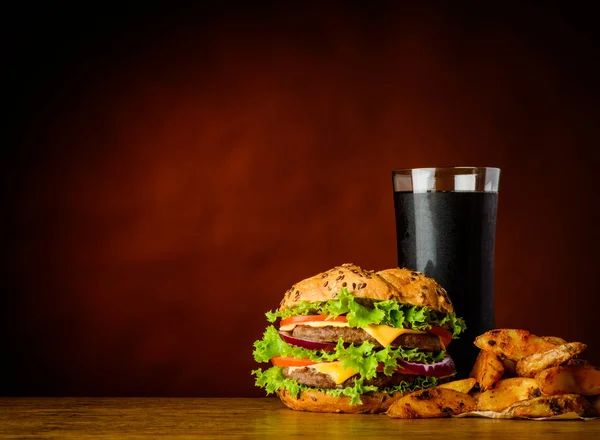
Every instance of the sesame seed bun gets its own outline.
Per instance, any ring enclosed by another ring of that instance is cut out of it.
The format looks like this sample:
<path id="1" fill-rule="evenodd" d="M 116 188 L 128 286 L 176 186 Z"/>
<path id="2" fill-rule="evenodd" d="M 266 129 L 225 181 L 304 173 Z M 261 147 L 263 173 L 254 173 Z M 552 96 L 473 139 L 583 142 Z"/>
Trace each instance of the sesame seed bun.
<path id="1" fill-rule="evenodd" d="M 442 313 L 455 313 L 452 304 L 445 290 L 434 280 L 419 272 L 403 268 L 393 268 L 380 271 L 365 270 L 351 263 L 346 263 L 294 284 L 285 294 L 280 304 L 280 310 L 288 309 L 298 305 L 303 301 L 314 302 L 320 302 L 335 299 L 342 288 L 346 288 L 350 294 L 358 298 L 366 298 L 374 300 L 388 300 L 392 299 L 405 304 L 421 306 L 425 306 Z"/>
<path id="2" fill-rule="evenodd" d="M 350 405 L 350 397 L 346 396 L 340 396 L 338 397 L 326 394 L 316 390 L 301 391 L 294 399 L 286 389 L 280 389 L 277 393 L 282 402 L 289 408 L 293 410 L 304 411 L 327 413 L 347 413 L 351 414 L 372 413 L 378 413 L 385 412 L 396 401 L 404 394 L 397 391 L 391 395 L 383 392 L 374 392 L 367 394 L 361 395 L 362 404 Z"/>

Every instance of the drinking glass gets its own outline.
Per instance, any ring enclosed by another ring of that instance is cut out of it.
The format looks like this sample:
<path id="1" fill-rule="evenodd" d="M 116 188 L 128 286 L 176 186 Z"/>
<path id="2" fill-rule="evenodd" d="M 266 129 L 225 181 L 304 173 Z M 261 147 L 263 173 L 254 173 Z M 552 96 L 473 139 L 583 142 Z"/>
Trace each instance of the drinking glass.
<path id="1" fill-rule="evenodd" d="M 416 270 L 438 281 L 446 290 L 454 306 L 456 314 L 465 319 L 467 329 L 447 349 L 456 363 L 458 378 L 467 378 L 479 351 L 473 343 L 476 336 L 494 328 L 494 251 L 500 169 L 484 167 L 442 167 L 393 170 L 392 174 L 393 180 L 398 257 L 399 266 Z"/>

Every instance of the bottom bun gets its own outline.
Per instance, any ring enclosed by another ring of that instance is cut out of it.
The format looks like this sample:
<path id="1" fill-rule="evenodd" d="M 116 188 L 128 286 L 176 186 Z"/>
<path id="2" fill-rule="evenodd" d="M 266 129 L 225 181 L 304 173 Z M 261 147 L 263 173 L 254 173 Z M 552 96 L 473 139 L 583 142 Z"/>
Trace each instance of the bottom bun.
<path id="1" fill-rule="evenodd" d="M 398 391 L 392 394 L 381 392 L 377 392 L 361 395 L 362 404 L 350 405 L 351 398 L 347 396 L 332 396 L 316 390 L 306 391 L 302 391 L 294 399 L 286 389 L 282 389 L 277 392 L 278 396 L 286 406 L 293 410 L 327 413 L 348 413 L 352 414 L 367 413 L 377 413 L 384 412 L 397 400 L 405 394 Z"/>

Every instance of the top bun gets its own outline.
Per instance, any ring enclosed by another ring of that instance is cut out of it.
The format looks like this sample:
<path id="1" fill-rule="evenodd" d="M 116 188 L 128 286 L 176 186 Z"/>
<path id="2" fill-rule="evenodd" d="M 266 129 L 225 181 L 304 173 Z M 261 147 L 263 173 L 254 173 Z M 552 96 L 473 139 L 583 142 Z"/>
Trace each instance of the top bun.
<path id="1" fill-rule="evenodd" d="M 370 270 L 365 270 L 351 263 L 347 263 L 296 283 L 286 292 L 280 304 L 280 310 L 288 309 L 298 305 L 303 301 L 312 302 L 322 302 L 334 299 L 342 288 L 346 288 L 349 293 L 358 298 L 367 298 L 378 301 L 392 299 L 404 304 L 426 306 L 438 312 L 445 313 L 454 313 L 454 309 L 446 291 L 434 280 L 419 272 L 403 268 L 392 268 L 377 272 Z"/>

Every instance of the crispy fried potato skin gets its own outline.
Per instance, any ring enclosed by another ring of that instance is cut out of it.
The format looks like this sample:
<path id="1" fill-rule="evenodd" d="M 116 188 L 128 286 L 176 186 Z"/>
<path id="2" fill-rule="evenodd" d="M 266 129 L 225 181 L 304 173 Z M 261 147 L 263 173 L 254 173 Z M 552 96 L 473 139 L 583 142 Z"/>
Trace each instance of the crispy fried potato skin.
<path id="1" fill-rule="evenodd" d="M 477 410 L 482 411 L 493 411 L 500 412 L 516 402 L 541 396 L 542 394 L 535 379 L 527 378 L 511 378 L 498 381 L 493 389 L 480 393 L 477 397 Z"/>
<path id="2" fill-rule="evenodd" d="M 533 377 L 538 373 L 548 368 L 560 365 L 575 357 L 586 349 L 587 345 L 577 342 L 573 342 L 556 346 L 552 349 L 541 352 L 535 353 L 525 357 L 517 362 L 516 366 L 517 374 L 522 377 Z"/>
<path id="3" fill-rule="evenodd" d="M 568 366 L 559 366 L 546 369 L 536 375 L 535 379 L 538 383 L 543 394 L 547 395 L 570 394 L 579 394 L 589 396 L 600 394 L 600 368 L 589 365 L 572 365 Z"/>
<path id="4" fill-rule="evenodd" d="M 474 398 L 470 395 L 446 388 L 435 387 L 429 389 L 417 391 L 402 397 L 391 405 L 387 412 L 388 416 L 395 418 L 411 419 L 418 418 L 433 418 L 448 417 L 466 412 L 473 411 L 476 406 Z"/>
<path id="5" fill-rule="evenodd" d="M 543 339 L 545 341 L 555 345 L 560 345 L 565 344 L 568 342 L 567 341 L 559 337 L 553 336 L 542 336 L 541 339 Z"/>
<path id="6" fill-rule="evenodd" d="M 471 378 L 475 378 L 481 390 L 485 391 L 491 388 L 502 376 L 504 372 L 504 365 L 500 359 L 494 354 L 490 352 L 481 350 L 476 360 L 470 375 Z"/>
<path id="7" fill-rule="evenodd" d="M 584 397 L 577 394 L 566 394 L 555 396 L 543 396 L 523 401 L 518 402 L 505 410 L 515 417 L 523 417 L 532 418 L 549 417 L 572 412 L 584 417 L 592 417 L 594 412 L 590 404 Z"/>
<path id="8" fill-rule="evenodd" d="M 588 347 L 580 342 L 567 342 L 561 338 L 553 336 L 539 337 L 523 329 L 494 329 L 475 338 L 475 345 L 481 349 L 468 379 L 452 381 L 429 389 L 417 391 L 401 397 L 390 406 L 386 414 L 394 418 L 434 418 L 447 417 L 473 411 L 491 411 L 517 418 L 545 418 L 570 413 L 585 417 L 600 417 L 600 369 L 576 357 Z"/>
<path id="9" fill-rule="evenodd" d="M 470 378 L 448 382 L 437 386 L 439 388 L 451 389 L 463 393 L 469 393 L 477 382 L 475 378 Z"/>
<path id="10" fill-rule="evenodd" d="M 529 355 L 555 347 L 555 344 L 548 342 L 541 338 L 521 329 L 496 329 L 487 332 L 477 337 L 474 342 L 476 346 L 485 351 L 489 351 L 500 357 L 512 360 L 516 362 Z"/>

